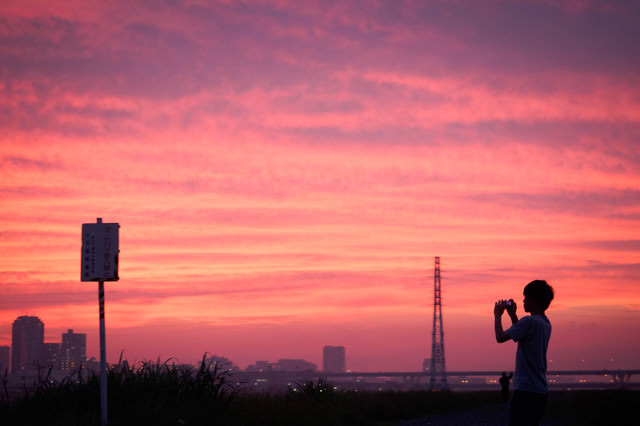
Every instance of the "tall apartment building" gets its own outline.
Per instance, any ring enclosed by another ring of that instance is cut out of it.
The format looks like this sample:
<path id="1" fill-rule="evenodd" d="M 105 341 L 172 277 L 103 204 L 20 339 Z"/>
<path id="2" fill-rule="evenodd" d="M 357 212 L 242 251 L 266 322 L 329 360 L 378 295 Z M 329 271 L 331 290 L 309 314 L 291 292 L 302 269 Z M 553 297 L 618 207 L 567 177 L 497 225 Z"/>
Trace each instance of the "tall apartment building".
<path id="1" fill-rule="evenodd" d="M 44 352 L 45 366 L 48 368 L 53 368 L 60 369 L 60 358 L 59 360 L 60 352 L 60 343 L 50 343 L 44 342 Z"/>
<path id="2" fill-rule="evenodd" d="M 340 373 L 344 373 L 346 370 L 346 350 L 344 346 L 332 346 L 328 345 L 323 347 L 323 372 Z"/>
<path id="3" fill-rule="evenodd" d="M 44 324 L 38 317 L 30 316 L 20 316 L 12 324 L 11 369 L 13 373 L 31 371 L 36 369 L 44 364 Z"/>
<path id="4" fill-rule="evenodd" d="M 9 370 L 10 364 L 10 347 L 8 346 L 0 346 L 0 376 L 3 376 L 6 370 Z"/>
<path id="5" fill-rule="evenodd" d="M 72 329 L 69 329 L 67 333 L 62 333 L 62 341 L 59 354 L 60 369 L 64 371 L 72 371 L 81 368 L 84 364 L 86 360 L 86 334 L 82 333 L 74 333 Z"/>

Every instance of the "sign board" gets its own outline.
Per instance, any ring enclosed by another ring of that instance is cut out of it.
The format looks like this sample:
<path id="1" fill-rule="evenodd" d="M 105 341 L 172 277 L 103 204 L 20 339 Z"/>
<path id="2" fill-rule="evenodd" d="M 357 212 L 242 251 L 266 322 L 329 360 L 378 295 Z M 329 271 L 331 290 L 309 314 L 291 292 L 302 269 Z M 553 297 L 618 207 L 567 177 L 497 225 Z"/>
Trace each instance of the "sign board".
<path id="1" fill-rule="evenodd" d="M 119 235 L 119 223 L 98 223 L 82 224 L 82 246 L 81 269 L 81 281 L 119 281 L 118 275 Z"/>

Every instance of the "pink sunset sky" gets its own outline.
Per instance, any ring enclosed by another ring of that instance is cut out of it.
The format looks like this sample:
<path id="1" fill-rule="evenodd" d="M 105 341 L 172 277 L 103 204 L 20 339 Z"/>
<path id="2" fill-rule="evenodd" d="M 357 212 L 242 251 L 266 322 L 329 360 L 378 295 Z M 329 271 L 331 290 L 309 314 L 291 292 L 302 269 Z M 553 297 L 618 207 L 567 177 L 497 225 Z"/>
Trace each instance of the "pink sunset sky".
<path id="1" fill-rule="evenodd" d="M 552 368 L 640 368 L 640 4 L 635 1 L 219 1 L 90 1 L 4 1 L 0 6 L 0 345 L 11 345 L 11 323 L 20 315 L 37 315 L 45 324 L 45 340 L 57 342 L 68 328 L 87 334 L 88 356 L 98 356 L 98 284 L 80 282 L 81 223 L 120 222 L 120 282 L 106 284 L 107 361 L 116 362 L 122 350 L 130 361 L 171 357 L 193 363 L 206 352 L 229 358 L 243 368 L 259 359 L 303 358 L 320 365 L 323 345 L 345 345 L 349 370 L 419 370 L 431 351 L 434 256 L 441 256 L 445 349 L 448 370 L 514 368 L 515 344 L 496 344 L 493 333 L 493 302 L 511 296 L 521 305 L 523 285 L 534 279 L 547 279 L 557 293 L 548 314 L 554 328 L 549 350 Z"/>

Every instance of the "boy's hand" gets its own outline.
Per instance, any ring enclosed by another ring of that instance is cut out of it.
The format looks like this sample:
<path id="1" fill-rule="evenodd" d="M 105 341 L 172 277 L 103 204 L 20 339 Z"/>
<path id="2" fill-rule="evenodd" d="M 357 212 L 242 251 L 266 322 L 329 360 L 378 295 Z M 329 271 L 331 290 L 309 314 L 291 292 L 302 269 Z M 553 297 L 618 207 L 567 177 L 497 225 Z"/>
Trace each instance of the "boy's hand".
<path id="1" fill-rule="evenodd" d="M 512 317 L 516 314 L 516 310 L 517 308 L 516 303 L 513 299 L 509 299 L 509 302 L 511 303 L 506 304 L 506 310 L 509 316 Z"/>
<path id="2" fill-rule="evenodd" d="M 495 303 L 494 308 L 494 312 L 495 320 L 494 318 L 496 342 L 501 343 L 505 342 L 511 338 L 505 333 L 502 324 L 502 315 L 506 308 L 506 300 L 500 300 Z"/>

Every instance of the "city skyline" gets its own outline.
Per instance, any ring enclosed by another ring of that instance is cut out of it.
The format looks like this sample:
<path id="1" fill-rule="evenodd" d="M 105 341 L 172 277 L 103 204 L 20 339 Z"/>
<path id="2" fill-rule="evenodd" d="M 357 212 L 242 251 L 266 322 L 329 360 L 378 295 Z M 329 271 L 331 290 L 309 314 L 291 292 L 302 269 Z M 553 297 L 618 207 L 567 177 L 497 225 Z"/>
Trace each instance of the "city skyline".
<path id="1" fill-rule="evenodd" d="M 52 369 L 70 373 L 84 367 L 88 359 L 86 355 L 86 333 L 74 333 L 73 329 L 68 329 L 66 333 L 62 333 L 59 341 L 45 340 L 45 324 L 38 316 L 21 316 L 12 321 L 11 346 L 0 346 L 7 349 L 7 353 L 10 353 L 10 363 L 0 359 L 0 371 L 8 370 L 13 374 L 32 373 L 41 369 Z"/>
<path id="2" fill-rule="evenodd" d="M 38 316 L 20 316 L 13 321 L 12 332 L 12 342 L 15 346 L 15 354 L 12 350 L 13 346 L 0 346 L 3 351 L 0 358 L 0 374 L 6 369 L 15 374 L 38 371 L 42 369 L 51 368 L 69 373 L 75 373 L 82 368 L 88 368 L 86 363 L 92 363 L 92 369 L 98 369 L 98 361 L 93 357 L 86 357 L 86 333 L 77 333 L 69 328 L 66 333 L 62 333 L 60 342 L 45 341 L 44 336 L 45 324 Z M 281 358 L 275 362 L 271 361 L 259 360 L 244 369 L 240 369 L 232 360 L 212 354 L 204 354 L 207 362 L 214 362 L 224 369 L 250 371 L 318 371 L 318 367 L 314 364 L 302 359 Z M 319 371 L 332 372 L 345 372 L 346 358 L 344 346 L 337 346 L 325 345 L 323 349 L 323 368 Z M 119 362 L 128 362 L 127 358 L 121 358 Z M 13 362 L 7 362 L 13 357 Z M 16 365 L 15 371 L 12 364 Z"/>
<path id="3" fill-rule="evenodd" d="M 434 255 L 441 257 L 443 324 L 447 369 L 498 370 L 513 366 L 516 345 L 494 343 L 492 310 L 495 300 L 514 297 L 522 314 L 522 287 L 533 279 L 546 279 L 557 292 L 548 313 L 553 329 L 548 352 L 552 368 L 638 368 L 640 322 L 640 56 L 636 54 L 640 30 L 640 5 L 637 1 L 543 0 L 460 2 L 446 0 L 394 2 L 259 0 L 251 3 L 186 0 L 153 4 L 144 1 L 88 3 L 73 1 L 2 2 L 0 10 L 0 345 L 10 345 L 12 320 L 22 315 L 37 315 L 47 323 L 45 342 L 71 328 L 87 332 L 87 355 L 98 357 L 98 291 L 96 283 L 80 282 L 81 225 L 85 223 L 119 223 L 119 281 L 105 283 L 107 360 L 116 363 L 122 351 L 130 361 L 171 357 L 194 364 L 206 353 L 227 357 L 243 367 L 261 359 L 306 359 L 320 366 L 323 345 L 341 345 L 348 349 L 348 368 L 363 371 L 417 371 L 431 354 Z"/>

